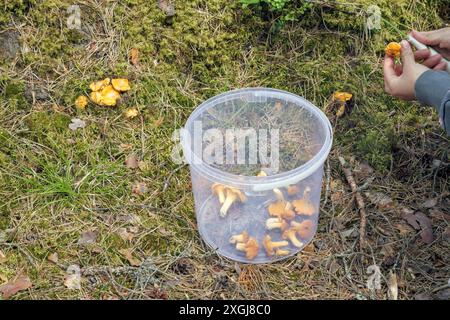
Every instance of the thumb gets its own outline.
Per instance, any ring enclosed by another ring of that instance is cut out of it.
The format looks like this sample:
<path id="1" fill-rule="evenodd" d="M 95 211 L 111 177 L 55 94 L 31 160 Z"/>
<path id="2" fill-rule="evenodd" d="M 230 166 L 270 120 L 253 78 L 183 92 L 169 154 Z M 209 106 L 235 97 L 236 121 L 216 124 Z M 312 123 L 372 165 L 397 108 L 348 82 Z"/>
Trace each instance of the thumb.
<path id="1" fill-rule="evenodd" d="M 402 50 L 401 51 L 402 58 L 402 62 L 405 68 L 409 68 L 411 66 L 415 65 L 415 59 L 414 54 L 410 45 L 408 41 L 404 40 L 401 43 Z"/>

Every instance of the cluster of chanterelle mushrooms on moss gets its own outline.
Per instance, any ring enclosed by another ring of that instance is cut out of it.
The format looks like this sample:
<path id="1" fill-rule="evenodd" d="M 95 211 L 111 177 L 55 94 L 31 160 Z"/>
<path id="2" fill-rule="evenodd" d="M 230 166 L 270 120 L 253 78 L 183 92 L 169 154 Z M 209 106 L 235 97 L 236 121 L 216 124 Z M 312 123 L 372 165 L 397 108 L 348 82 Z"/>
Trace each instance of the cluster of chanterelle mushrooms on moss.
<path id="1" fill-rule="evenodd" d="M 276 201 L 269 204 L 268 209 L 269 217 L 266 221 L 265 229 L 269 232 L 264 236 L 262 243 L 267 256 L 285 256 L 291 254 L 287 248 L 290 243 L 297 248 L 301 248 L 305 244 L 296 237 L 299 236 L 303 239 L 309 238 L 313 230 L 314 224 L 312 220 L 308 219 L 298 222 L 294 220 L 297 215 L 309 217 L 316 213 L 317 209 L 310 199 L 311 188 L 306 186 L 302 198 L 289 201 L 286 199 L 283 190 L 276 188 L 272 190 L 276 197 Z M 214 183 L 211 187 L 213 194 L 217 195 L 219 201 L 222 206 L 220 210 L 220 216 L 225 218 L 231 205 L 236 202 L 245 202 L 246 198 L 242 191 L 232 187 L 222 185 L 218 183 Z M 245 230 L 240 234 L 232 235 L 229 240 L 229 243 L 235 246 L 236 250 L 244 252 L 248 260 L 252 260 L 258 255 L 260 247 L 258 241 Z M 295 197 L 300 191 L 297 185 L 291 185 L 286 187 L 286 191 L 289 197 Z M 281 237 L 280 241 L 273 241 L 272 236 L 268 233 L 273 231 L 278 232 Z M 257 176 L 264 177 L 268 175 L 262 170 Z"/>
<path id="2" fill-rule="evenodd" d="M 114 78 L 112 79 L 108 77 L 102 80 L 96 81 L 90 84 L 89 87 L 91 91 L 89 95 L 89 99 L 84 95 L 79 96 L 75 101 L 76 108 L 81 110 L 85 109 L 89 102 L 89 100 L 93 103 L 100 106 L 107 106 L 109 107 L 116 106 L 118 101 L 121 97 L 121 94 L 131 89 L 128 79 L 122 78 Z M 125 110 L 124 115 L 127 118 L 132 118 L 138 115 L 138 110 L 135 108 L 129 108 Z"/>

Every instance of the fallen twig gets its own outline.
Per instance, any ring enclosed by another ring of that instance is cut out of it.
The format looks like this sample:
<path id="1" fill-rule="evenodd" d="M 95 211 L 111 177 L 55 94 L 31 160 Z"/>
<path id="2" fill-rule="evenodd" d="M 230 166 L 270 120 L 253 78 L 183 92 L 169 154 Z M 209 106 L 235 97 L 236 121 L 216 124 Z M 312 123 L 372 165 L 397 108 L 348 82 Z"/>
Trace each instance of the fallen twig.
<path id="1" fill-rule="evenodd" d="M 355 196 L 356 202 L 359 210 L 360 218 L 359 238 L 360 246 L 361 250 L 365 248 L 365 244 L 366 226 L 367 221 L 365 208 L 365 204 L 362 196 L 359 191 L 352 173 L 350 168 L 348 168 L 346 160 L 340 156 L 338 158 L 345 176 L 351 188 L 352 192 Z"/>

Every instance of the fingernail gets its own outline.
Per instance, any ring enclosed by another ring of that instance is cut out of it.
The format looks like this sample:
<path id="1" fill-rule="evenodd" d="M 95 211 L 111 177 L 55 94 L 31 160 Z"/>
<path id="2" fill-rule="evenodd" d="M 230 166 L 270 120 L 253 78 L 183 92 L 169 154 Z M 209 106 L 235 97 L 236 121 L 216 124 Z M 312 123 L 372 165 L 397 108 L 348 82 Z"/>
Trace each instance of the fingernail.
<path id="1" fill-rule="evenodd" d="M 401 41 L 401 46 L 404 48 L 409 48 L 410 46 L 408 41 L 404 40 Z"/>

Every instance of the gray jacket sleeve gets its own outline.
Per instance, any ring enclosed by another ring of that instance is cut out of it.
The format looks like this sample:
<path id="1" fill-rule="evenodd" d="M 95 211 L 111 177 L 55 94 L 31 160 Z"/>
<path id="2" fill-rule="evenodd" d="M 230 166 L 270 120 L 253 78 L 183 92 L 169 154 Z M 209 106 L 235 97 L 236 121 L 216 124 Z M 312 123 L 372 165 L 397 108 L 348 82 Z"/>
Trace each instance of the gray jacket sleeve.
<path id="1" fill-rule="evenodd" d="M 440 123 L 446 131 L 449 136 L 450 134 L 450 75 L 446 72 L 429 70 L 422 74 L 416 82 L 415 87 L 415 95 L 420 102 L 433 106 L 436 108 L 439 114 Z"/>

